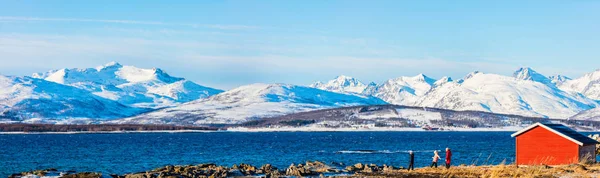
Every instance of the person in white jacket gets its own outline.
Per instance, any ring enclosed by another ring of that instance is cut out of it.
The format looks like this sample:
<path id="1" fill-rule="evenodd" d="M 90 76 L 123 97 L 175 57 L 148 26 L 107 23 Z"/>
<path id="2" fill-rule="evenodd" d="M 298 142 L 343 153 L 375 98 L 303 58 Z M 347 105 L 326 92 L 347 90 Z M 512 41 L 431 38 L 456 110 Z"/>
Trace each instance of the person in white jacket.
<path id="1" fill-rule="evenodd" d="M 437 150 L 434 151 L 434 156 L 431 158 L 433 159 L 431 164 L 430 167 L 434 167 L 437 168 L 438 164 L 437 165 L 439 158 L 440 160 L 440 157 Z"/>

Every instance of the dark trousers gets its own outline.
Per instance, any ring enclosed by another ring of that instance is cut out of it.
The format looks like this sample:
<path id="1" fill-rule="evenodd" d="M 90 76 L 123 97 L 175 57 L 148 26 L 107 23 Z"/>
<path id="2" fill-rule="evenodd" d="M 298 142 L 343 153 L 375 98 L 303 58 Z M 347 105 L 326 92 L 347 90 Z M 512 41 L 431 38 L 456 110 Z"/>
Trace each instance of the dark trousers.
<path id="1" fill-rule="evenodd" d="M 415 163 L 411 162 L 408 167 L 408 170 L 414 170 L 414 164 Z"/>
<path id="2" fill-rule="evenodd" d="M 449 169 L 450 167 L 450 163 L 446 163 L 446 168 Z"/>
<path id="3" fill-rule="evenodd" d="M 437 162 L 432 162 L 430 166 L 431 167 L 433 167 L 437 168 L 438 166 Z"/>

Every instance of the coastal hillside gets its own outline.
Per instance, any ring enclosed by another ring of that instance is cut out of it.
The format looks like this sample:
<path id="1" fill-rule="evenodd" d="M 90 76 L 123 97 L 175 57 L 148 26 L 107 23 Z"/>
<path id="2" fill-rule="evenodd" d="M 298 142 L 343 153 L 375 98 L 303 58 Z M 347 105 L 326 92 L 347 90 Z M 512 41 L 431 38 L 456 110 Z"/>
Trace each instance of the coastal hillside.
<path id="1" fill-rule="evenodd" d="M 600 108 L 596 108 L 584 111 L 583 111 L 569 118 L 569 119 L 573 120 L 584 121 L 600 121 Z"/>
<path id="2" fill-rule="evenodd" d="M 331 92 L 308 87 L 284 84 L 253 84 L 236 88 L 220 94 L 204 99 L 193 101 L 176 107 L 163 109 L 156 111 L 143 114 L 134 117 L 110 121 L 110 123 L 160 124 L 197 125 L 224 124 L 237 124 L 262 118 L 277 116 L 299 112 L 348 106 L 365 105 L 374 105 L 385 104 L 387 103 L 378 98 Z"/>
<path id="3" fill-rule="evenodd" d="M 536 117 L 528 117 L 516 115 L 497 114 L 488 112 L 476 111 L 458 111 L 434 108 L 393 105 L 378 105 L 376 106 L 360 106 L 320 110 L 298 113 L 246 122 L 230 128 L 230 130 L 260 131 L 263 130 L 303 130 L 307 131 L 332 130 L 507 130 L 511 131 L 518 130 L 537 122 L 557 122 L 567 124 L 578 130 L 584 130 L 599 129 L 588 125 L 599 124 L 591 121 L 587 122 L 573 122 L 561 119 L 552 119 Z"/>

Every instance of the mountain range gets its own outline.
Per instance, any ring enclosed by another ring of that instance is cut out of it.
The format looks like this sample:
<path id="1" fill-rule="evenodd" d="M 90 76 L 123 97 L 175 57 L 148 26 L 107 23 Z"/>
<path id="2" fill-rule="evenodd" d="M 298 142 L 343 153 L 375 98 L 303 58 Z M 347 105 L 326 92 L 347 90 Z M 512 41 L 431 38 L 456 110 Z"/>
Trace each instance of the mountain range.
<path id="1" fill-rule="evenodd" d="M 364 83 L 357 79 L 342 75 L 328 82 L 316 82 L 308 86 L 284 84 L 251 84 L 225 91 L 204 86 L 180 77 L 173 77 L 160 68 L 145 69 L 112 62 L 95 68 L 75 69 L 60 69 L 21 77 L 7 76 L 0 76 L 0 122 L 53 122 L 74 119 L 86 119 L 93 122 L 158 124 L 200 125 L 207 124 L 233 124 L 307 111 L 362 105 L 373 105 L 390 104 L 414 107 L 436 108 L 460 111 L 479 111 L 491 113 L 562 119 L 580 117 L 587 112 L 586 116 L 596 113 L 600 98 L 600 71 L 596 71 L 574 79 L 559 75 L 547 77 L 529 68 L 520 68 L 511 76 L 473 72 L 461 79 L 454 80 L 449 77 L 434 79 L 422 74 L 411 77 L 401 77 L 390 79 L 378 84 L 373 82 Z"/>
<path id="2" fill-rule="evenodd" d="M 598 99 L 595 94 L 600 91 L 593 82 L 600 82 L 600 72 L 598 71 L 573 80 L 563 76 L 547 77 L 529 68 L 520 68 L 511 76 L 505 76 L 494 74 L 488 74 L 480 72 L 472 72 L 462 79 L 454 81 L 449 77 L 444 77 L 436 80 L 422 74 L 412 77 L 401 77 L 388 80 L 378 85 L 370 87 L 364 87 L 363 91 L 356 91 L 354 86 L 366 86 L 352 77 L 344 76 L 338 77 L 332 80 L 325 85 L 320 82 L 310 85 L 321 89 L 339 92 L 348 92 L 343 84 L 350 84 L 351 93 L 358 93 L 362 95 L 378 97 L 391 104 L 410 106 L 429 107 L 456 110 L 463 110 L 482 111 L 503 114 L 513 114 L 532 117 L 559 118 L 567 118 L 582 111 L 598 107 Z M 348 80 L 344 82 L 339 80 Z"/>
<path id="3" fill-rule="evenodd" d="M 184 79 L 171 76 L 162 70 L 157 68 L 149 69 L 143 69 L 132 66 L 124 66 L 116 62 L 112 62 L 105 65 L 94 68 L 80 69 L 66 69 L 54 70 L 43 73 L 35 73 L 31 77 L 74 87 L 88 91 L 95 95 L 108 99 L 113 100 L 132 107 L 153 108 L 158 108 L 174 106 L 178 104 L 206 97 L 223 92 L 222 90 L 206 87 Z"/>

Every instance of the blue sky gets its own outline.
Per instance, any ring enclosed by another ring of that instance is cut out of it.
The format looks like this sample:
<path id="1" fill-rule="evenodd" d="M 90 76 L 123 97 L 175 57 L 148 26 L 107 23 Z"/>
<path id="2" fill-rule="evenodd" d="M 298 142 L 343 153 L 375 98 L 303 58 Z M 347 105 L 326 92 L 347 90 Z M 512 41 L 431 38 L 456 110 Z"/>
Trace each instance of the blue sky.
<path id="1" fill-rule="evenodd" d="M 252 83 L 287 83 L 304 85 L 319 80 L 327 80 L 342 74 L 355 77 L 365 82 L 379 82 L 399 76 L 412 76 L 422 73 L 434 78 L 448 76 L 458 79 L 473 71 L 509 75 L 519 67 L 528 66 L 546 75 L 563 74 L 574 78 L 600 68 L 600 10 L 600 1 L 583 0 L 579 1 L 351 1 L 179 1 L 175 3 L 160 1 L 2 1 L 0 8 L 0 75 L 26 75 L 58 68 L 93 67 L 112 61 L 140 67 L 160 67 L 173 75 L 187 78 L 204 85 L 225 89 Z"/>

